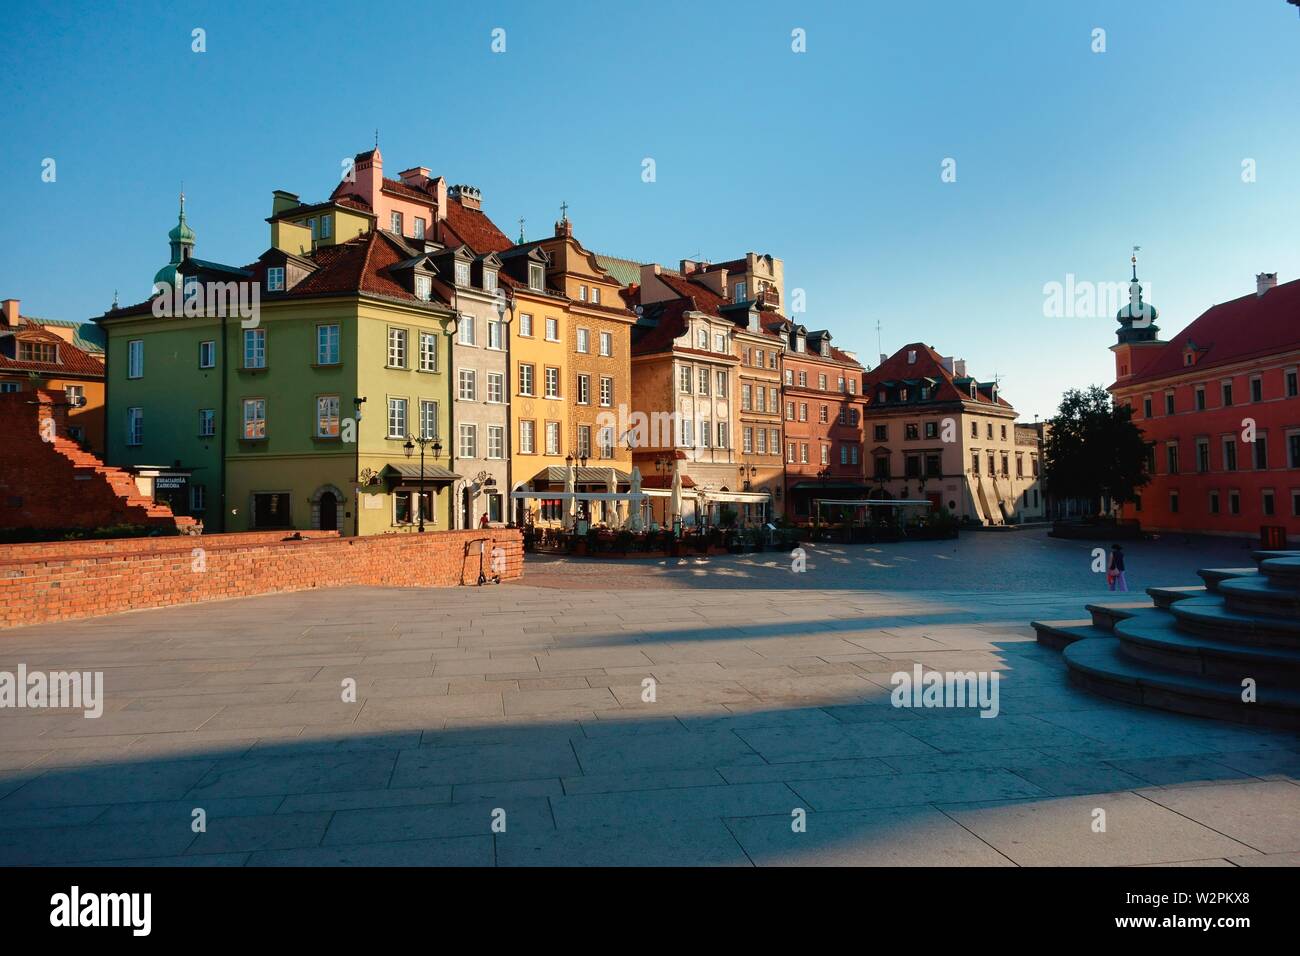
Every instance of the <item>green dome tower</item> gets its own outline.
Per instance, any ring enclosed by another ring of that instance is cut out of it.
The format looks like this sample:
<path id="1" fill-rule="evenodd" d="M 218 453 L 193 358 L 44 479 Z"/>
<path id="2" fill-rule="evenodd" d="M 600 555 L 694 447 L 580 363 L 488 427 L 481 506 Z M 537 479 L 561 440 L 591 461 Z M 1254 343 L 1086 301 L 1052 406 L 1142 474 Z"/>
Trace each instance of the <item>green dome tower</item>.
<path id="1" fill-rule="evenodd" d="M 185 198 L 182 190 L 180 197 L 178 224 L 169 231 L 168 236 L 171 253 L 171 260 L 155 274 L 154 284 L 175 285 L 177 276 L 177 267 L 192 255 L 196 239 L 194 231 L 188 226 L 185 214 Z"/>

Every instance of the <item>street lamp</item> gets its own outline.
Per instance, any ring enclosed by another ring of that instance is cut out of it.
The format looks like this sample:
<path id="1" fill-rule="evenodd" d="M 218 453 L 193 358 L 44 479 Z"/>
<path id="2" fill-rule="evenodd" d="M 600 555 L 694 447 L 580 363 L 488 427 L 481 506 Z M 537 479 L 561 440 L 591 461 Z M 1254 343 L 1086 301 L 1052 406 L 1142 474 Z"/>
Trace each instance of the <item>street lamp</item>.
<path id="1" fill-rule="evenodd" d="M 424 462 L 426 446 L 431 446 L 434 459 L 440 458 L 442 447 L 440 441 L 436 438 L 409 436 L 403 447 L 408 459 L 412 457 L 417 443 L 420 450 L 419 490 L 417 502 L 418 520 L 418 533 L 425 532 L 423 506 L 425 496 L 425 471 Z"/>

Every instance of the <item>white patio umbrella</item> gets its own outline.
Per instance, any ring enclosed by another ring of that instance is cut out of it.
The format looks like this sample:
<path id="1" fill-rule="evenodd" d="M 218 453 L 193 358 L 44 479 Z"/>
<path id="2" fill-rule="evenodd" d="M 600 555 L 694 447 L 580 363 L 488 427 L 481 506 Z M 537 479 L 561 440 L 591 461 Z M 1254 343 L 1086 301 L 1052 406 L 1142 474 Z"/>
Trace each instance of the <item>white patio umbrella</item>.
<path id="1" fill-rule="evenodd" d="M 681 475 L 675 458 L 673 464 L 673 478 L 670 497 L 668 522 L 670 526 L 681 516 L 682 506 L 682 490 Z"/>
<path id="2" fill-rule="evenodd" d="M 570 496 L 566 500 L 565 505 L 563 526 L 565 530 L 571 530 L 575 527 L 576 513 L 576 500 L 573 496 L 576 490 L 576 465 L 566 465 L 566 473 L 565 492 Z"/>
<path id="3" fill-rule="evenodd" d="M 617 510 L 620 504 L 610 500 L 602 503 L 603 517 L 606 524 L 612 527 L 619 525 Z M 611 494 L 617 494 L 617 475 L 614 467 L 609 467 L 607 481 L 607 492 Z"/>
<path id="4" fill-rule="evenodd" d="M 641 487 L 642 477 L 638 467 L 634 466 L 630 476 L 630 500 L 627 519 L 624 526 L 634 532 L 642 531 L 642 503 L 644 499 L 640 497 L 642 493 Z"/>

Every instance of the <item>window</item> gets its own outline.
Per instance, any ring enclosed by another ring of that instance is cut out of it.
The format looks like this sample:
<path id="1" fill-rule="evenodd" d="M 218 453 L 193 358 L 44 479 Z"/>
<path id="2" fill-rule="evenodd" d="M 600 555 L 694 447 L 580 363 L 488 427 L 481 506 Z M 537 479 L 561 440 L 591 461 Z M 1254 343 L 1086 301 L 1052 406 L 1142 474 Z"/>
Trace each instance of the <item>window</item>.
<path id="1" fill-rule="evenodd" d="M 1168 443 L 1166 447 L 1167 459 L 1167 473 L 1171 475 L 1176 475 L 1179 473 L 1178 450 L 1178 445 L 1175 443 Z"/>
<path id="2" fill-rule="evenodd" d="M 1167 392 L 1165 395 L 1165 413 L 1172 416 L 1175 412 L 1175 407 L 1174 392 Z"/>
<path id="3" fill-rule="evenodd" d="M 423 275 L 417 275 L 415 278 L 415 287 L 416 297 L 422 301 L 430 301 L 432 297 L 432 281 L 431 277 Z"/>
<path id="4" fill-rule="evenodd" d="M 1297 370 L 1286 370 L 1285 377 L 1285 387 L 1286 397 L 1296 397 L 1300 392 L 1300 380 L 1298 376 Z"/>
<path id="5" fill-rule="evenodd" d="M 591 291 L 592 301 L 595 304 L 600 304 L 601 300 L 601 290 L 596 287 L 592 287 Z"/>
<path id="6" fill-rule="evenodd" d="M 427 332 L 421 332 L 419 336 L 419 370 L 425 372 L 436 372 L 438 363 L 438 337 L 435 333 Z"/>
<path id="7" fill-rule="evenodd" d="M 980 475 L 980 458 L 978 450 L 972 450 L 971 455 L 971 471 L 973 475 Z"/>
<path id="8" fill-rule="evenodd" d="M 534 376 L 535 366 L 528 364 L 519 364 L 519 382 L 518 391 L 521 396 L 534 396 Z"/>
<path id="9" fill-rule="evenodd" d="M 1267 443 L 1267 436 L 1263 434 L 1257 434 L 1254 444 L 1254 467 L 1258 470 L 1267 470 L 1268 466 Z"/>
<path id="10" fill-rule="evenodd" d="M 708 350 L 708 329 L 701 328 L 697 330 L 697 347 L 702 350 Z"/>
<path id="11" fill-rule="evenodd" d="M 528 283 L 531 290 L 542 290 L 544 285 L 544 269 L 542 265 L 533 263 L 529 265 Z"/>
<path id="12" fill-rule="evenodd" d="M 519 424 L 519 451 L 523 454 L 533 454 L 535 449 L 535 423 L 531 420 L 521 420 Z"/>
<path id="13" fill-rule="evenodd" d="M 458 398 L 463 401 L 477 401 L 477 386 L 475 369 L 458 369 Z"/>
<path id="14" fill-rule="evenodd" d="M 800 463 L 805 464 L 809 463 L 809 447 L 807 443 L 800 443 Z"/>
<path id="15" fill-rule="evenodd" d="M 709 448 L 711 443 L 711 423 L 708 419 L 702 420 L 700 431 L 700 443 L 702 448 Z"/>
<path id="16" fill-rule="evenodd" d="M 276 292 L 283 291 L 285 287 L 285 271 L 284 267 L 268 267 L 266 277 L 266 286 L 268 292 Z"/>
<path id="17" fill-rule="evenodd" d="M 392 211 L 390 221 L 390 231 L 400 236 L 403 234 L 403 214 L 398 211 Z"/>
<path id="18" fill-rule="evenodd" d="M 1233 385 L 1231 381 L 1221 383 L 1222 397 L 1222 403 L 1224 407 L 1230 407 L 1233 403 Z"/>
<path id="19" fill-rule="evenodd" d="M 924 425 L 924 434 L 926 439 L 936 439 L 938 436 L 938 422 L 926 422 Z"/>
<path id="20" fill-rule="evenodd" d="M 762 412 L 767 412 L 766 395 L 766 390 L 762 385 L 756 387 L 755 397 L 756 399 L 756 410 Z"/>
<path id="21" fill-rule="evenodd" d="M 741 411 L 747 411 L 751 410 L 752 404 L 752 385 L 743 382 L 741 390 Z"/>
<path id="22" fill-rule="evenodd" d="M 888 480 L 890 476 L 890 460 L 888 456 L 878 456 L 874 459 L 873 470 L 874 477 L 878 480 Z"/>
<path id="23" fill-rule="evenodd" d="M 715 333 L 714 338 L 714 351 L 719 352 L 726 352 L 726 338 L 724 334 L 720 333 Z"/>
<path id="24" fill-rule="evenodd" d="M 1004 477 L 1009 477 L 1009 461 L 1007 452 L 1000 455 L 1000 474 Z"/>
<path id="25" fill-rule="evenodd" d="M 577 404 L 586 405 L 590 403 L 590 395 L 589 393 L 590 379 L 589 375 L 582 374 L 577 376 L 577 394 L 576 398 Z"/>
<path id="26" fill-rule="evenodd" d="M 1207 473 L 1210 469 L 1210 458 L 1209 443 L 1208 439 L 1197 439 L 1197 462 L 1196 469 L 1198 473 Z"/>
<path id="27" fill-rule="evenodd" d="M 807 387 L 807 371 L 800 371 L 798 374 L 798 381 L 799 387 L 803 388 Z"/>
<path id="28" fill-rule="evenodd" d="M 591 458 L 591 425 L 580 425 L 577 430 L 577 457 L 582 458 Z"/>
<path id="29" fill-rule="evenodd" d="M 391 439 L 405 439 L 407 435 L 407 398 L 388 398 L 388 430 L 387 437 Z"/>
<path id="30" fill-rule="evenodd" d="M 143 377 L 144 351 L 144 340 L 130 340 L 128 344 L 128 378 L 137 379 Z"/>
<path id="31" fill-rule="evenodd" d="M 588 299 L 588 288 L 585 284 L 581 284 L 579 288 L 579 297 L 580 301 L 586 302 Z"/>
<path id="32" fill-rule="evenodd" d="M 331 365 L 338 364 L 340 360 L 340 328 L 338 324 L 316 325 L 316 342 L 317 348 L 316 365 Z"/>
<path id="33" fill-rule="evenodd" d="M 190 510 L 192 514 L 205 512 L 206 508 L 206 486 L 201 484 L 190 484 Z"/>
<path id="34" fill-rule="evenodd" d="M 423 217 L 413 217 L 413 234 L 414 238 L 421 239 L 425 238 L 425 232 L 426 222 Z"/>
<path id="35" fill-rule="evenodd" d="M 725 449 L 729 447 L 729 427 L 727 421 L 720 421 L 716 423 L 717 435 L 717 439 L 716 444 L 719 449 Z"/>
<path id="36" fill-rule="evenodd" d="M 264 399 L 245 399 L 243 403 L 243 430 L 242 435 L 245 440 L 261 440 L 266 438 L 266 403 Z"/>
<path id="37" fill-rule="evenodd" d="M 555 342 L 559 342 L 558 320 L 554 318 L 547 318 L 545 321 L 545 337 L 547 341 Z"/>
<path id="38" fill-rule="evenodd" d="M 792 442 L 788 443 L 787 452 L 787 459 L 788 463 L 795 463 L 796 459 L 796 444 Z"/>
<path id="39" fill-rule="evenodd" d="M 698 395 L 707 396 L 710 394 L 710 373 L 708 369 L 701 367 L 698 371 Z"/>
<path id="40" fill-rule="evenodd" d="M 458 328 L 457 326 L 459 344 L 468 346 L 472 346 L 476 345 L 476 323 L 473 316 L 463 315 L 459 319 Z"/>
<path id="41" fill-rule="evenodd" d="M 614 429 L 610 426 L 602 427 L 598 432 L 598 449 L 601 458 L 608 459 L 614 457 Z M 599 290 L 595 290 L 598 296 Z"/>
<path id="42" fill-rule="evenodd" d="M 972 421 L 971 423 L 970 438 L 978 438 L 978 424 L 976 421 Z"/>
<path id="43" fill-rule="evenodd" d="M 420 437 L 429 440 L 437 438 L 439 433 L 438 420 L 438 402 L 431 400 L 419 400 L 419 423 Z"/>
<path id="44" fill-rule="evenodd" d="M 1295 433 L 1289 433 L 1287 437 L 1288 447 L 1288 468 L 1300 468 L 1300 432 Z"/>
<path id="45" fill-rule="evenodd" d="M 323 438 L 338 438 L 340 433 L 340 399 L 338 395 L 317 396 L 316 425 L 316 437 Z"/>
<path id="46" fill-rule="evenodd" d="M 1179 512 L 1179 496 L 1178 492 L 1174 491 L 1169 494 L 1169 508 L 1170 512 L 1175 514 Z"/>
<path id="47" fill-rule="evenodd" d="M 590 333 L 588 329 L 583 328 L 579 328 L 576 333 L 576 352 L 586 354 L 590 352 Z"/>
<path id="48" fill-rule="evenodd" d="M 560 453 L 560 422 L 546 422 L 546 454 L 552 456 L 558 456 Z"/>
<path id="49" fill-rule="evenodd" d="M 1258 376 L 1250 379 L 1251 402 L 1262 402 L 1262 379 Z"/>
<path id="50" fill-rule="evenodd" d="M 1000 425 L 1000 437 L 1002 441 L 1007 441 L 1007 428 L 1005 424 Z"/>
<path id="51" fill-rule="evenodd" d="M 132 407 L 127 409 L 127 445 L 134 447 L 142 445 L 143 441 L 143 409 L 139 407 Z"/>
<path id="52" fill-rule="evenodd" d="M 882 424 L 873 426 L 873 437 L 875 441 L 884 442 L 888 440 L 888 426 Z"/>
<path id="53" fill-rule="evenodd" d="M 775 428 L 770 430 L 769 447 L 772 455 L 778 455 L 780 447 L 780 430 Z"/>
<path id="54" fill-rule="evenodd" d="M 829 455 L 830 449 L 828 445 L 824 444 L 820 447 L 821 463 L 823 465 L 829 465 Z"/>
<path id="55" fill-rule="evenodd" d="M 12 381 L 0 382 L 0 394 L 11 394 L 21 392 L 21 383 Z"/>
<path id="56" fill-rule="evenodd" d="M 786 419 L 790 421 L 794 421 L 796 416 L 796 407 L 794 401 L 787 401 L 786 406 Z"/>
<path id="57" fill-rule="evenodd" d="M 691 368 L 683 366 L 679 368 L 679 392 L 685 394 L 690 394 L 692 381 Z"/>
<path id="58" fill-rule="evenodd" d="M 203 341 L 199 343 L 199 357 L 198 364 L 201 369 L 215 368 L 216 345 L 215 341 L 210 340 L 208 341 Z"/>
<path id="59" fill-rule="evenodd" d="M 406 368 L 407 350 L 407 331 L 403 329 L 390 327 L 388 331 L 388 367 L 395 368 Z"/>
<path id="60" fill-rule="evenodd" d="M 488 337 L 487 348 L 495 350 L 502 350 L 504 347 L 504 327 L 502 322 L 497 320 L 489 320 L 487 323 Z"/>
<path id="61" fill-rule="evenodd" d="M 545 367 L 545 396 L 548 398 L 558 399 L 560 397 L 559 386 L 559 369 L 555 367 Z"/>
<path id="62" fill-rule="evenodd" d="M 766 455 L 768 452 L 766 438 L 766 430 L 758 427 L 756 436 L 757 438 L 757 450 L 759 455 Z M 773 446 L 773 453 L 776 453 L 780 450 Z"/>
<path id="63" fill-rule="evenodd" d="M 505 377 L 503 373 L 497 372 L 489 372 L 487 375 L 487 401 L 491 403 L 503 403 L 506 401 L 505 390 Z"/>
<path id="64" fill-rule="evenodd" d="M 319 234 L 320 238 L 330 238 L 332 230 L 332 216 L 321 216 L 319 223 Z"/>
<path id="65" fill-rule="evenodd" d="M 910 454 L 905 456 L 905 477 L 909 479 L 915 479 L 921 477 L 921 457 L 918 455 Z"/>
<path id="66" fill-rule="evenodd" d="M 925 460 L 926 477 L 942 477 L 941 456 L 937 454 L 927 454 Z M 856 463 L 856 445 L 853 450 L 854 452 L 854 463 Z"/>
<path id="67" fill-rule="evenodd" d="M 498 286 L 498 275 L 496 270 L 484 268 L 483 273 L 483 287 L 485 291 L 491 292 L 495 292 Z"/>
<path id="68" fill-rule="evenodd" d="M 793 376 L 793 369 L 784 369 L 784 384 L 787 386 L 792 386 L 794 381 Z"/>
<path id="69" fill-rule="evenodd" d="M 458 427 L 458 455 L 462 458 L 477 458 L 477 426 L 472 423 L 460 423 Z"/>
<path id="70" fill-rule="evenodd" d="M 599 355 L 606 357 L 612 356 L 612 334 L 608 332 L 601 332 L 599 335 Z"/>
<path id="71" fill-rule="evenodd" d="M 1233 490 L 1228 492 L 1229 512 L 1233 515 L 1240 515 L 1240 492 Z"/>
<path id="72" fill-rule="evenodd" d="M 1152 418 L 1152 399 L 1148 396 L 1143 399 L 1144 418 Z"/>
<path id="73" fill-rule="evenodd" d="M 1237 470 L 1237 452 L 1235 439 L 1226 437 L 1223 441 L 1223 449 L 1224 471 L 1233 471 Z"/>
<path id="74" fill-rule="evenodd" d="M 521 313 L 520 318 L 519 333 L 521 337 L 533 337 L 533 315 L 526 313 Z"/>
<path id="75" fill-rule="evenodd" d="M 824 405 L 819 405 L 819 422 L 824 424 L 829 422 L 828 406 Z M 845 424 L 846 418 L 845 410 L 841 409 L 839 415 L 838 423 L 842 425 Z"/>
<path id="76" fill-rule="evenodd" d="M 611 407 L 613 396 L 613 380 L 609 377 L 601 377 L 600 382 L 600 405 L 603 407 Z"/>
<path id="77" fill-rule="evenodd" d="M 827 375 L 823 373 L 819 373 L 818 378 L 818 388 L 823 391 L 827 390 L 828 380 Z"/>
<path id="78" fill-rule="evenodd" d="M 1292 490 L 1291 494 L 1292 508 L 1292 517 L 1300 517 L 1300 490 Z"/>
<path id="79" fill-rule="evenodd" d="M 993 441 L 993 425 L 990 421 L 990 423 L 986 423 L 986 440 Z"/>
<path id="80" fill-rule="evenodd" d="M 470 265 L 468 262 L 456 261 L 454 271 L 454 281 L 457 286 L 470 286 Z"/>
<path id="81" fill-rule="evenodd" d="M 1203 386 L 1196 386 L 1194 390 L 1194 410 L 1201 411 L 1205 409 L 1206 405 L 1205 390 Z"/>
<path id="82" fill-rule="evenodd" d="M 692 420 L 688 418 L 680 418 L 681 441 L 683 447 L 692 447 L 694 443 L 694 424 Z"/>
<path id="83" fill-rule="evenodd" d="M 799 421 L 804 422 L 808 421 L 808 405 L 805 403 L 799 403 Z"/>
<path id="84" fill-rule="evenodd" d="M 1272 517 L 1275 513 L 1275 508 L 1274 491 L 1265 489 L 1261 495 L 1261 507 L 1263 515 Z"/>
<path id="85" fill-rule="evenodd" d="M 243 333 L 244 353 L 244 369 L 264 369 L 266 365 L 266 329 L 245 329 Z"/>
<path id="86" fill-rule="evenodd" d="M 905 425 L 905 440 L 919 440 L 919 430 L 918 425 L 909 423 Z"/>
<path id="87" fill-rule="evenodd" d="M 418 498 L 420 509 L 426 522 L 433 522 L 434 518 L 432 503 L 432 493 L 427 491 L 421 496 L 420 492 L 409 490 L 399 490 L 393 494 L 393 525 L 412 525 L 418 520 L 414 517 Z"/>
<path id="88" fill-rule="evenodd" d="M 200 409 L 198 413 L 199 427 L 198 433 L 199 437 L 213 437 L 215 434 L 215 409 Z"/>
<path id="89" fill-rule="evenodd" d="M 728 375 L 726 371 L 717 371 L 715 375 L 716 392 L 714 393 L 720 398 L 726 398 L 728 394 Z"/>
<path id="90" fill-rule="evenodd" d="M 733 299 L 734 302 L 741 302 L 746 300 L 747 294 L 747 282 L 736 282 L 733 287 L 734 292 Z"/>

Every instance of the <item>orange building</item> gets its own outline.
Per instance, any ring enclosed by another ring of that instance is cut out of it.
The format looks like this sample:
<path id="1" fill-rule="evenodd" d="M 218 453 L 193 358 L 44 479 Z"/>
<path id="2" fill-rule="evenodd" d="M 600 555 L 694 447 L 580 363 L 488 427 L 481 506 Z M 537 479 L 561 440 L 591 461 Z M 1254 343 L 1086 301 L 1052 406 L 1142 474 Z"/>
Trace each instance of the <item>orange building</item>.
<path id="1" fill-rule="evenodd" d="M 28 392 L 38 389 L 62 393 L 67 404 L 66 436 L 101 458 L 104 453 L 105 368 L 101 351 L 95 354 L 96 343 L 82 337 L 79 324 L 50 321 L 19 315 L 19 299 L 4 299 L 0 316 L 0 393 Z"/>

